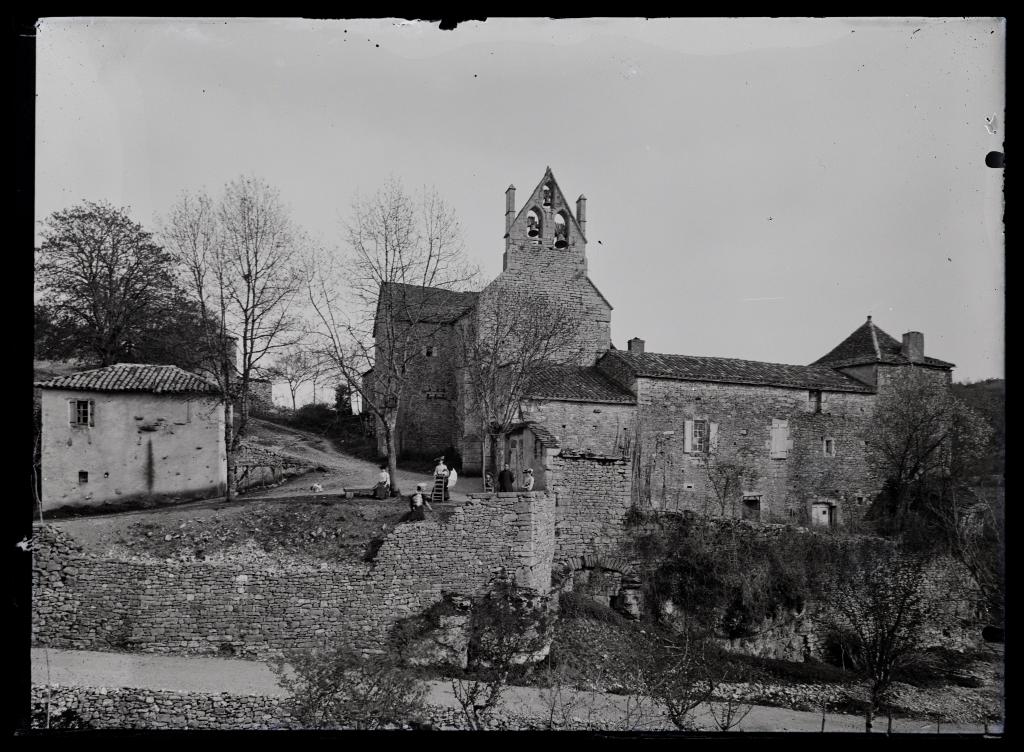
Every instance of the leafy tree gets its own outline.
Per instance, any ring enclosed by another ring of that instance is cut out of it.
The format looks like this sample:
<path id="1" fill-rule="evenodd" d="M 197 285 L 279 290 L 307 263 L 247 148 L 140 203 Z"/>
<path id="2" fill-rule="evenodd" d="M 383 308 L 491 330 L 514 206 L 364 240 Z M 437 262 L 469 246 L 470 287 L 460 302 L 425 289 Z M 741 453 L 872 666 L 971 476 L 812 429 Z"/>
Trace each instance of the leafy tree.
<path id="1" fill-rule="evenodd" d="M 150 322 L 163 322 L 181 295 L 175 276 L 175 258 L 156 243 L 149 232 L 129 217 L 127 209 L 117 209 L 106 203 L 87 202 L 52 214 L 43 223 L 41 246 L 37 249 L 36 277 L 42 296 L 36 311 L 43 349 L 55 355 L 85 354 L 105 367 L 131 357 L 134 348 L 151 339 Z"/>
<path id="2" fill-rule="evenodd" d="M 904 532 L 910 512 L 921 510 L 928 495 L 940 488 L 964 485 L 989 445 L 991 430 L 980 416 L 952 395 L 948 385 L 924 369 L 906 368 L 894 374 L 890 383 L 878 396 L 873 421 L 874 432 L 867 448 L 868 460 L 873 469 L 884 482 L 886 490 L 873 511 L 885 532 Z"/>

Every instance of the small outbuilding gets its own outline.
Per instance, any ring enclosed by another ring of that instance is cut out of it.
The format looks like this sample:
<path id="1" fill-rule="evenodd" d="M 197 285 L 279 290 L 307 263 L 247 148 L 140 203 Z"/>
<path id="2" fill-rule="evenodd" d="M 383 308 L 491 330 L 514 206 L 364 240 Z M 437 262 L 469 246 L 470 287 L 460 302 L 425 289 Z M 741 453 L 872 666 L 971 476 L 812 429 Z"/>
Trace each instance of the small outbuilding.
<path id="1" fill-rule="evenodd" d="M 218 386 L 197 375 L 169 365 L 119 364 L 36 383 L 41 392 L 41 492 L 43 510 L 69 506 L 93 506 L 142 498 L 208 498 L 225 494 L 227 479 L 224 412 Z"/>

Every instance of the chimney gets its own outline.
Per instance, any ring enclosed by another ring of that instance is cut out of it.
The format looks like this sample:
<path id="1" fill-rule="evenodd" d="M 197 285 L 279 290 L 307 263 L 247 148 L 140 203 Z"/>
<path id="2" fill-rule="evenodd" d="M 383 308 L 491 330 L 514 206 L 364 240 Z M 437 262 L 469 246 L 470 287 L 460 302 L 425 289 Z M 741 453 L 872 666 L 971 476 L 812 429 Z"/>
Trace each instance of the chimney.
<path id="1" fill-rule="evenodd" d="M 515 187 L 511 183 L 506 192 L 506 233 L 508 233 L 515 218 Z"/>
<path id="2" fill-rule="evenodd" d="M 586 197 L 582 194 L 577 198 L 576 209 L 576 218 L 579 224 L 581 232 L 585 235 L 586 227 Z"/>
<path id="3" fill-rule="evenodd" d="M 628 353 L 643 354 L 645 347 L 645 340 L 635 337 L 628 341 Z"/>
<path id="4" fill-rule="evenodd" d="M 924 358 L 924 338 L 921 332 L 907 332 L 902 335 L 902 345 L 901 354 L 912 362 L 921 362 Z"/>

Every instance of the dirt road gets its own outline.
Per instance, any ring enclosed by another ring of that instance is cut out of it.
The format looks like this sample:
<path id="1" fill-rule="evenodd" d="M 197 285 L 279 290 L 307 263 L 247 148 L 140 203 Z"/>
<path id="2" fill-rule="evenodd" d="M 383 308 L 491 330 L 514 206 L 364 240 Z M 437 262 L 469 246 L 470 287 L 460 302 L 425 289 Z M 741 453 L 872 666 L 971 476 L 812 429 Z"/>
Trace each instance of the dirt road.
<path id="1" fill-rule="evenodd" d="M 278 697 L 286 696 L 268 666 L 260 662 L 232 659 L 78 651 L 32 648 L 32 680 L 34 684 L 56 683 L 65 686 L 122 687 L 183 692 L 221 693 Z M 748 732 L 821 732 L 821 714 L 774 707 L 754 706 L 738 728 Z M 571 692 L 565 701 L 575 717 L 599 717 L 607 721 L 622 720 L 632 713 L 635 718 L 638 698 L 617 695 Z M 521 716 L 545 717 L 549 706 L 545 694 L 531 687 L 510 687 L 503 703 L 504 711 Z M 863 732 L 863 719 L 853 715 L 827 714 L 824 729 L 830 732 Z M 440 707 L 458 708 L 449 682 L 434 681 L 429 683 L 428 703 Z M 932 722 L 894 719 L 893 730 L 899 733 L 936 733 L 936 725 Z M 985 732 L 981 725 L 943 724 L 939 730 L 943 733 L 980 734 Z M 697 716 L 702 728 L 714 729 L 709 712 L 704 708 Z M 1001 727 L 991 726 L 989 733 L 1001 733 Z"/>

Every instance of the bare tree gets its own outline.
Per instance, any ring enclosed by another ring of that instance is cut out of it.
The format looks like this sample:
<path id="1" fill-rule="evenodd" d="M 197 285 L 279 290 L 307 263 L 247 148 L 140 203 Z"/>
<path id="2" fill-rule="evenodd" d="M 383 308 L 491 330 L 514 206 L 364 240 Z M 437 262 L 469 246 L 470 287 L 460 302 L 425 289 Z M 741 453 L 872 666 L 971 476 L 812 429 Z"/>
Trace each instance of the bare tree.
<path id="1" fill-rule="evenodd" d="M 291 714 L 307 728 L 337 728 L 378 729 L 403 725 L 418 721 L 425 713 L 426 684 L 410 673 L 394 656 L 382 655 L 363 657 L 352 646 L 341 645 L 327 650 L 293 651 L 272 665 L 279 684 L 291 694 L 287 704 Z"/>
<path id="2" fill-rule="evenodd" d="M 898 670 L 912 662 L 921 649 L 925 628 L 935 614 L 935 608 L 923 588 L 926 559 L 897 552 L 883 553 L 877 550 L 873 557 L 863 562 L 850 576 L 838 579 L 827 602 L 827 608 L 821 622 L 822 628 L 843 641 L 844 651 L 852 658 L 855 668 L 865 679 L 869 693 L 865 719 L 865 730 L 871 732 L 875 715 L 886 706 Z"/>
<path id="3" fill-rule="evenodd" d="M 710 491 L 721 517 L 736 516 L 737 504 L 741 497 L 744 487 L 756 479 L 756 473 L 741 455 L 729 458 L 719 456 L 715 451 L 711 451 L 701 459 L 703 460 L 702 465 L 706 475 L 707 487 Z"/>
<path id="4" fill-rule="evenodd" d="M 483 472 L 497 464 L 497 441 L 521 416 L 521 405 L 529 396 L 537 378 L 554 366 L 578 363 L 581 355 L 581 320 L 577 307 L 540 292 L 521 288 L 499 279 L 482 291 L 476 309 L 456 323 L 456 366 L 469 413 L 477 416 L 481 429 Z"/>
<path id="5" fill-rule="evenodd" d="M 228 451 L 234 451 L 247 426 L 250 400 L 250 385 L 266 356 L 295 342 L 292 306 L 300 283 L 294 264 L 303 241 L 275 190 L 258 178 L 240 177 L 226 186 L 218 203 L 203 195 L 181 197 L 164 224 L 168 245 L 186 264 L 190 286 L 210 327 L 208 335 L 215 348 L 217 365 L 212 369 L 226 397 L 238 405 L 237 424 L 229 432 Z"/>
<path id="6" fill-rule="evenodd" d="M 468 659 L 471 675 L 452 679 L 453 692 L 469 725 L 476 731 L 486 728 L 508 685 L 510 675 L 516 667 L 540 659 L 549 642 L 550 621 L 543 598 L 517 586 L 514 579 L 506 580 L 502 579 L 495 582 L 492 591 L 476 601 L 472 617 Z"/>
<path id="7" fill-rule="evenodd" d="M 712 668 L 710 649 L 706 641 L 691 631 L 684 631 L 673 644 L 666 645 L 664 650 L 638 657 L 642 671 L 645 692 L 659 701 L 664 708 L 667 717 L 678 730 L 693 731 L 698 729 L 695 716 L 697 709 L 711 699 L 717 690 L 720 679 Z"/>
<path id="8" fill-rule="evenodd" d="M 320 248 L 310 256 L 306 268 L 306 290 L 316 326 L 313 331 L 336 376 L 361 398 L 363 410 L 373 415 L 383 436 L 393 491 L 399 493 L 396 470 L 398 412 L 403 401 L 419 378 L 424 343 L 448 335 L 453 320 L 462 312 L 459 308 L 461 297 L 452 295 L 477 280 L 478 272 L 465 259 L 460 225 L 454 212 L 433 189 L 424 189 L 415 196 L 408 194 L 399 181 L 393 178 L 369 197 L 355 196 L 345 230 L 348 252 L 342 256 Z"/>
<path id="9" fill-rule="evenodd" d="M 275 360 L 273 364 L 263 370 L 269 378 L 282 381 L 287 385 L 292 403 L 292 410 L 296 409 L 297 392 L 301 386 L 319 377 L 323 368 L 319 355 L 297 344 L 284 350 Z"/>

